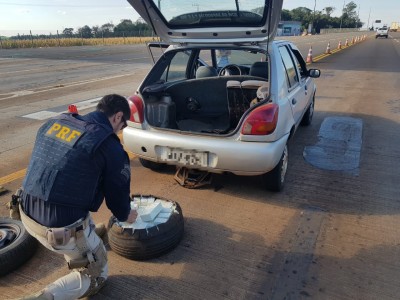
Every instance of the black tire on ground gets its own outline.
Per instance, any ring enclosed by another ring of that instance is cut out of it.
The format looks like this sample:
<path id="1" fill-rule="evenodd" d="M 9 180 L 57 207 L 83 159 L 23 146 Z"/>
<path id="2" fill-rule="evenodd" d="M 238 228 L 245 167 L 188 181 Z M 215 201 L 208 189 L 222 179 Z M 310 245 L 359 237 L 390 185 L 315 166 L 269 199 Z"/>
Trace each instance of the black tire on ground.
<path id="1" fill-rule="evenodd" d="M 149 169 L 154 170 L 152 171 L 157 171 L 162 170 L 165 166 L 165 164 L 161 163 L 159 163 L 151 161 L 141 158 L 139 158 L 139 160 L 142 166 Z"/>
<path id="2" fill-rule="evenodd" d="M 282 156 L 279 162 L 273 170 L 263 175 L 263 179 L 266 187 L 269 190 L 275 192 L 279 192 L 283 189 L 285 181 L 286 174 L 288 163 L 288 146 L 286 145 L 283 152 Z"/>
<path id="3" fill-rule="evenodd" d="M 312 99 L 312 102 L 303 116 L 303 117 L 300 123 L 301 126 L 308 126 L 311 124 L 313 117 L 314 112 L 315 98 L 315 94 Z"/>
<path id="4" fill-rule="evenodd" d="M 0 217 L 0 276 L 5 275 L 16 269 L 32 257 L 36 250 L 38 243 L 36 239 L 29 235 L 21 221 Z"/>
<path id="5" fill-rule="evenodd" d="M 117 219 L 113 216 L 110 218 L 108 226 L 108 238 L 111 249 L 121 256 L 134 260 L 146 260 L 157 257 L 171 250 L 178 245 L 183 235 L 184 229 L 184 221 L 181 208 L 177 202 L 162 199 L 176 204 L 176 212 L 172 213 L 172 214 L 167 222 L 150 228 L 133 230 L 130 228 L 123 228 L 116 223 Z"/>

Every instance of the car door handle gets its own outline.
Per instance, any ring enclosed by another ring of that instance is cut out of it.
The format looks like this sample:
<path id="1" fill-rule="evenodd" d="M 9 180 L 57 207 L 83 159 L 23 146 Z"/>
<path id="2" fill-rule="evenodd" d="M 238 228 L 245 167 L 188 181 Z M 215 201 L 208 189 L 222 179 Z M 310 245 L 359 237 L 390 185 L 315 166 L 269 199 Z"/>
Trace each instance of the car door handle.
<path id="1" fill-rule="evenodd" d="M 297 102 L 297 100 L 296 99 L 292 99 L 292 103 L 294 106 Z"/>

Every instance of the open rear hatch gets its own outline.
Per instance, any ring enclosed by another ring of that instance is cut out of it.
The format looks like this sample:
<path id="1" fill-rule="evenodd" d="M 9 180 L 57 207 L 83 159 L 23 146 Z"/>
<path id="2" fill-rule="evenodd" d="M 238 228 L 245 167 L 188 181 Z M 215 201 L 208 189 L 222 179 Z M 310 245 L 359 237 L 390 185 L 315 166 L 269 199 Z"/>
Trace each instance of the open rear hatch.
<path id="1" fill-rule="evenodd" d="M 155 32 L 164 42 L 173 43 L 244 43 L 267 42 L 273 40 L 276 34 L 281 13 L 283 0 L 203 0 L 196 3 L 185 0 L 160 0 L 156 1 L 148 0 L 127 0 L 131 5 L 148 24 L 152 26 Z"/>

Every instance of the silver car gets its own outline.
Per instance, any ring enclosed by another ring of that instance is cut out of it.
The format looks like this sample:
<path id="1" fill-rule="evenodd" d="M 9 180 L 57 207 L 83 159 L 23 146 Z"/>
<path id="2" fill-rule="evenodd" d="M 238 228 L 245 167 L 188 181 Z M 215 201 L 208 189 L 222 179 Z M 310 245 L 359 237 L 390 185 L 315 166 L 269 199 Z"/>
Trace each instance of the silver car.
<path id="1" fill-rule="evenodd" d="M 287 41 L 274 41 L 282 7 L 282 0 L 248 1 L 221 0 L 217 1 L 203 0 L 198 6 L 184 0 L 142 1 L 128 0 L 144 20 L 151 25 L 163 42 L 149 45 L 158 49 L 158 56 L 154 65 L 139 87 L 135 95 L 129 98 L 132 116 L 123 132 L 124 145 L 132 152 L 138 156 L 143 166 L 152 169 L 157 169 L 166 164 L 179 166 L 179 170 L 216 173 L 227 172 L 242 176 L 263 176 L 265 185 L 269 190 L 280 191 L 284 185 L 288 162 L 288 142 L 300 124 L 309 126 L 313 116 L 316 87 L 312 78 L 319 77 L 320 71 L 316 69 L 307 69 L 305 61 L 295 45 Z"/>

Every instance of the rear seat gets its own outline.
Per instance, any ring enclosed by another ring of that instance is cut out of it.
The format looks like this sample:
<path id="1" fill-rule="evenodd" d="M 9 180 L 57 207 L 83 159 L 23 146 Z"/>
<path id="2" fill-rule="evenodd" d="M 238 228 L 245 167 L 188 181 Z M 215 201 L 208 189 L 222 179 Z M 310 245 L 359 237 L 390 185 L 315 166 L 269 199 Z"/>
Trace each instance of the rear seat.
<path id="1" fill-rule="evenodd" d="M 258 103 L 257 96 L 257 90 L 262 86 L 268 85 L 268 82 L 263 80 L 246 80 L 241 82 L 236 80 L 229 80 L 226 85 L 227 91 L 228 102 L 228 106 L 230 122 L 230 127 L 235 128 L 243 115 L 249 108 L 253 104 Z"/>

